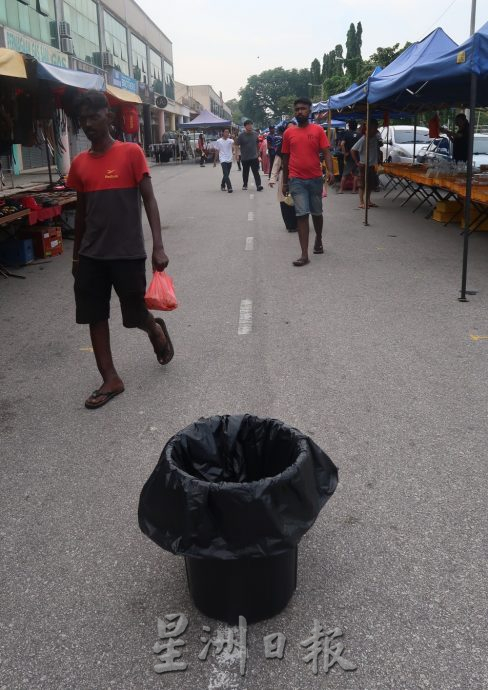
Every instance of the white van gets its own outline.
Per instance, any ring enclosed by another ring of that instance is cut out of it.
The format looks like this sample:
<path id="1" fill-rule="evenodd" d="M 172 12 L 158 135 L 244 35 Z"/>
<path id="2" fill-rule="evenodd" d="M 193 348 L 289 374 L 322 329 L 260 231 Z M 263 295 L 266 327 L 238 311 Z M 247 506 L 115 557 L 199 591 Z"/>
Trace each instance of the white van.
<path id="1" fill-rule="evenodd" d="M 386 162 L 401 163 L 410 163 L 417 162 L 413 160 L 414 140 L 414 129 L 413 125 L 395 125 L 388 128 L 384 127 L 379 131 L 383 142 L 382 150 L 383 154 L 383 160 Z M 416 135 L 415 146 L 416 154 L 430 142 L 429 131 L 427 127 L 420 126 L 416 128 Z"/>

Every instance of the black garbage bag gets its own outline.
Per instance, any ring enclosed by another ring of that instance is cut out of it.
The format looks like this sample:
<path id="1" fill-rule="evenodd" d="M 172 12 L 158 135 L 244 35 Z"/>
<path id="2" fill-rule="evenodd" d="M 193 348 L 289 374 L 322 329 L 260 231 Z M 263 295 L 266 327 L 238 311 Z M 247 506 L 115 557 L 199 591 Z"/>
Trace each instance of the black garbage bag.
<path id="1" fill-rule="evenodd" d="M 173 436 L 165 446 L 158 463 L 142 490 L 139 505 L 139 523 L 141 530 L 161 547 L 173 553 L 195 558 L 206 558 L 226 560 L 275 556 L 289 552 L 313 524 L 319 512 L 335 490 L 338 480 L 337 469 L 328 456 L 306 435 L 278 420 L 260 418 L 246 414 L 237 416 L 215 416 L 197 421 Z"/>

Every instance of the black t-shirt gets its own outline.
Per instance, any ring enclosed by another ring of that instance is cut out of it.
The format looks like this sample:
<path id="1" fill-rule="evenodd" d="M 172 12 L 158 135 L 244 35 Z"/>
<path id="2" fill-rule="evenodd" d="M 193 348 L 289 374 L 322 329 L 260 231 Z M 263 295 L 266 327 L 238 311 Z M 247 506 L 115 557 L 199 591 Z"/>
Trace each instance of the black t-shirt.
<path id="1" fill-rule="evenodd" d="M 346 130 L 343 135 L 342 140 L 344 143 L 345 150 L 348 154 L 351 149 L 359 138 L 359 135 L 357 131 Z"/>
<path id="2" fill-rule="evenodd" d="M 468 155 L 468 148 L 469 128 L 470 127 L 466 126 L 461 128 L 455 136 L 453 140 L 453 159 L 456 161 L 466 162 Z"/>

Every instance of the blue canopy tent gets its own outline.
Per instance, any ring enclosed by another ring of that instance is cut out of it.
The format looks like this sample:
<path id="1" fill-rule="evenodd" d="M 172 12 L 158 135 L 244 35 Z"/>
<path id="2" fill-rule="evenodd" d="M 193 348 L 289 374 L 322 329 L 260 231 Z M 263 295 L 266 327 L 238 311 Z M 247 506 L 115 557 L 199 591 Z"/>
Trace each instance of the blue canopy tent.
<path id="1" fill-rule="evenodd" d="M 342 93 L 330 97 L 329 101 L 332 109 L 339 110 L 346 108 L 365 110 L 367 103 L 374 103 L 377 110 L 394 110 L 399 112 L 405 109 L 411 110 L 413 105 L 411 99 L 403 102 L 398 100 L 397 95 L 406 84 L 411 83 L 412 73 L 431 63 L 437 64 L 438 58 L 448 51 L 457 49 L 457 45 L 441 28 L 437 28 L 423 39 L 407 48 L 384 69 L 377 67 L 363 84 L 349 89 Z M 380 86 L 383 90 L 383 95 L 379 95 Z M 371 94 L 374 88 L 374 96 Z"/>
<path id="2" fill-rule="evenodd" d="M 421 70 L 428 64 L 438 64 L 438 59 L 448 51 L 457 50 L 457 45 L 441 28 L 437 28 L 420 42 L 413 44 L 406 49 L 391 63 L 380 72 L 372 75 L 368 81 L 367 100 L 371 103 L 393 104 L 396 109 L 401 110 L 401 105 L 412 107 L 411 98 L 402 102 L 398 100 L 397 95 L 407 88 L 412 82 L 412 76 L 416 71 Z"/>
<path id="3" fill-rule="evenodd" d="M 226 120 L 206 110 L 202 110 L 191 122 L 179 125 L 179 129 L 186 130 L 195 130 L 215 128 L 216 129 L 232 125 L 231 120 Z"/>
<path id="4" fill-rule="evenodd" d="M 92 89 L 100 91 L 104 91 L 105 87 L 105 82 L 104 77 L 99 75 L 85 72 L 72 70 L 65 68 L 56 66 L 41 62 L 37 62 L 36 68 L 37 78 L 42 79 L 59 82 L 65 85 L 71 86 L 82 89 Z"/>
<path id="5" fill-rule="evenodd" d="M 419 109 L 430 109 L 434 107 L 469 105 L 472 115 L 476 107 L 488 107 L 488 21 L 461 45 L 452 47 L 443 53 L 428 61 L 423 61 L 411 67 L 405 79 L 398 82 L 396 92 L 392 90 L 393 84 L 376 84 L 374 91 L 371 87 L 368 100 L 375 103 L 379 100 L 392 99 L 398 106 Z M 465 227 L 464 232 L 462 278 L 460 301 L 466 301 L 467 264 L 471 215 L 472 167 L 473 160 L 474 118 L 470 117 L 464 215 Z"/>
<path id="6" fill-rule="evenodd" d="M 471 75 L 476 75 L 477 83 L 476 106 L 483 107 L 488 106 L 488 22 L 462 44 L 458 46 L 453 42 L 442 52 L 426 52 L 420 60 L 412 62 L 399 74 L 392 73 L 390 80 L 383 80 L 383 74 L 370 79 L 368 94 L 368 100 L 372 105 L 381 102 L 392 102 L 397 108 L 420 109 L 468 104 L 470 100 Z"/>
<path id="7" fill-rule="evenodd" d="M 378 66 L 374 68 L 371 76 L 366 81 L 359 85 L 353 84 L 345 91 L 330 97 L 328 102 L 331 109 L 336 110 L 341 110 L 344 108 L 352 106 L 361 101 L 365 100 L 367 92 L 369 79 L 383 70 Z"/>
<path id="8" fill-rule="evenodd" d="M 362 84 L 345 92 L 330 97 L 329 101 L 332 108 L 343 115 L 343 109 L 349 109 L 349 112 L 365 112 L 367 121 L 372 115 L 381 117 L 381 112 L 386 111 L 393 117 L 408 117 L 408 108 L 404 108 L 394 99 L 375 99 L 373 114 L 370 108 L 371 99 L 370 95 L 371 85 L 375 79 L 389 85 L 397 80 L 404 83 L 404 76 L 416 65 L 427 64 L 457 45 L 441 28 L 437 28 L 420 41 L 409 46 L 393 61 L 384 69 L 376 68 L 368 79 Z M 368 225 L 368 209 L 366 205 L 364 225 Z M 368 145 L 365 158 L 369 159 Z"/>

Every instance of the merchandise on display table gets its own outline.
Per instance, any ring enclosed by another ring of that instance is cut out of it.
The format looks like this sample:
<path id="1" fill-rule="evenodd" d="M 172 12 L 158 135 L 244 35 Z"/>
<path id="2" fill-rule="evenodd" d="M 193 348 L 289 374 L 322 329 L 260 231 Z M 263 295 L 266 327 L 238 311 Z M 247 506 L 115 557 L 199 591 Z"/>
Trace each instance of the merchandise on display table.
<path id="1" fill-rule="evenodd" d="M 24 208 L 24 207 L 20 200 L 9 198 L 4 199 L 0 199 L 0 225 L 7 224 L 30 214 L 29 210 Z"/>

